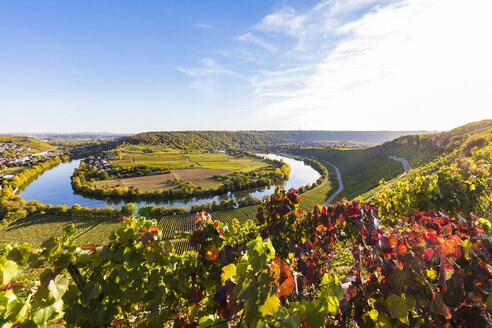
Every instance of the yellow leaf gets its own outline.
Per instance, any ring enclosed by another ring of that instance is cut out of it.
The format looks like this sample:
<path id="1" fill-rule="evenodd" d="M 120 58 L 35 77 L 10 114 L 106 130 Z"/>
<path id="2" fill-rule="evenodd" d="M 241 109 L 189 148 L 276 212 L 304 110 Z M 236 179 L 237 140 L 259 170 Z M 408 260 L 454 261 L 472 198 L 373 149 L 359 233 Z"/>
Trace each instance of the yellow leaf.
<path id="1" fill-rule="evenodd" d="M 435 279 L 437 275 L 436 271 L 435 270 L 431 268 L 432 269 L 427 270 L 426 274 L 429 279 Z"/>
<path id="2" fill-rule="evenodd" d="M 221 274 L 221 278 L 223 285 L 229 278 L 233 283 L 234 281 L 234 277 L 236 274 L 236 268 L 235 264 L 230 264 L 222 268 L 223 273 Z"/>
<path id="3" fill-rule="evenodd" d="M 259 307 L 259 310 L 262 315 L 268 315 L 272 316 L 276 314 L 280 307 L 280 299 L 275 295 L 270 295 L 272 296 L 268 296 L 268 297 L 263 305 Z"/>
<path id="4" fill-rule="evenodd" d="M 374 321 L 378 320 L 378 314 L 379 314 L 378 310 L 374 309 L 373 308 L 370 312 L 369 310 L 369 317 Z"/>

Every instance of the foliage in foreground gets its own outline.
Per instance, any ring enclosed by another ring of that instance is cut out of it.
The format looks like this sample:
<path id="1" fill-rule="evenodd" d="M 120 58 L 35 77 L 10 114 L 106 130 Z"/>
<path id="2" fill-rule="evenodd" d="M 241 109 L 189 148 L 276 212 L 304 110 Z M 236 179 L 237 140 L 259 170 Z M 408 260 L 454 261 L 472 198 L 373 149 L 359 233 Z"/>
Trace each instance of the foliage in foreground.
<path id="1" fill-rule="evenodd" d="M 485 215 L 489 203 L 492 198 L 490 191 L 490 161 L 485 165 L 477 165 L 472 159 L 458 158 L 449 166 L 443 166 L 430 175 L 419 175 L 412 179 L 398 182 L 390 187 L 382 188 L 370 202 L 380 209 L 380 214 L 385 218 L 389 219 L 393 217 L 399 218 L 414 213 L 419 210 L 447 209 L 453 215 L 467 215 L 471 212 L 481 215 Z"/>
<path id="2" fill-rule="evenodd" d="M 319 327 L 323 326 L 396 327 L 484 326 L 491 323 L 492 298 L 488 296 L 492 287 L 490 271 L 492 249 L 489 221 L 472 216 L 467 219 L 450 217 L 446 212 L 417 212 L 403 229 L 383 229 L 376 208 L 356 202 L 342 202 L 323 208 L 316 206 L 312 212 L 302 212 L 299 208 L 299 197 L 295 191 L 278 190 L 270 197 L 266 197 L 257 215 L 260 225 L 234 223 L 227 225 L 214 221 L 205 211 L 197 215 L 195 231 L 188 236 L 197 251 L 180 255 L 174 253 L 172 244 L 164 239 L 155 221 L 132 218 L 122 220 L 122 226 L 114 232 L 109 243 L 100 249 L 91 244 L 76 245 L 74 241 L 75 230 L 67 226 L 64 237 L 53 237 L 45 242 L 40 249 L 33 249 L 28 245 L 15 246 L 5 245 L 0 249 L 0 317 L 5 328 L 16 324 L 22 327 L 45 326 L 61 322 L 68 326 L 140 326 L 161 327 L 165 324 L 177 327 L 240 326 Z M 46 266 L 35 286 L 22 281 L 21 268 Z M 341 284 L 339 255 L 347 244 L 354 260 L 345 262 L 346 284 Z"/>

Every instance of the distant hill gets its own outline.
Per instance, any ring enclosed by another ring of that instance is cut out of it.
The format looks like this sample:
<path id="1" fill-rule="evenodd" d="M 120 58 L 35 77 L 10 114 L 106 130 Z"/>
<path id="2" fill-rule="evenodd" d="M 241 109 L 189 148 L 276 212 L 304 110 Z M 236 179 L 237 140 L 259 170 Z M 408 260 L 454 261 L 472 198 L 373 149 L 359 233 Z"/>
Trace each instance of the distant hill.
<path id="1" fill-rule="evenodd" d="M 172 148 L 185 149 L 205 149 L 210 148 L 249 147 L 262 146 L 279 144 L 298 143 L 318 141 L 350 141 L 377 144 L 396 138 L 403 135 L 413 135 L 427 133 L 429 131 L 179 131 L 175 132 L 148 132 L 139 134 L 120 139 L 124 142 L 131 144 L 144 144 L 161 145 Z"/>
<path id="2" fill-rule="evenodd" d="M 12 136 L 8 135 L 6 136 L 0 136 L 0 144 L 4 144 L 15 145 L 19 147 L 27 148 L 31 148 L 30 153 L 34 153 L 43 152 L 53 148 L 53 146 L 49 144 L 35 138 L 23 136 Z"/>

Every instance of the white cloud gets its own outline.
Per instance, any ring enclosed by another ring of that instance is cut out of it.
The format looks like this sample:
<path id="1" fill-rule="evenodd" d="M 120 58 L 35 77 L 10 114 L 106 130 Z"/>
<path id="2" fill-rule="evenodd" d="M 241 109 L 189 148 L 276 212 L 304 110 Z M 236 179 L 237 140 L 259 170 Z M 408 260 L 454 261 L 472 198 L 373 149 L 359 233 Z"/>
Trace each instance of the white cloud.
<path id="1" fill-rule="evenodd" d="M 315 73 L 302 79 L 302 87 L 290 92 L 290 96 L 270 102 L 257 113 L 269 125 L 282 120 L 289 126 L 299 121 L 307 128 L 330 129 L 447 129 L 464 123 L 489 117 L 492 112 L 492 63 L 492 45 L 489 40 L 492 23 L 488 16 L 492 9 L 492 2 L 488 0 L 470 0 L 465 3 L 457 0 L 407 0 L 376 8 L 358 20 L 337 28 L 335 32 L 343 38 L 334 49 L 329 49 L 323 60 L 316 65 Z M 280 32 L 291 19 L 294 26 L 302 30 L 308 20 L 299 16 L 291 7 L 265 17 L 257 26 L 266 32 Z M 325 11 L 325 21 L 331 21 L 330 15 L 348 10 L 355 10 L 376 1 L 336 1 L 330 6 L 324 2 L 312 10 Z M 284 31 L 295 36 L 299 31 L 293 29 Z M 324 23 L 321 18 L 316 24 L 322 29 Z M 253 80 L 253 84 L 262 84 Z"/>
<path id="2" fill-rule="evenodd" d="M 182 72 L 192 77 L 204 77 L 217 76 L 222 75 L 237 78 L 241 75 L 231 70 L 227 69 L 220 65 L 216 63 L 216 59 L 208 57 L 200 60 L 201 66 L 193 68 L 187 68 L 177 67 L 177 70 Z"/>
<path id="3" fill-rule="evenodd" d="M 248 32 L 248 33 L 242 35 L 236 38 L 241 41 L 248 42 L 258 45 L 270 52 L 274 52 L 278 50 L 277 49 L 276 47 L 266 42 L 260 38 Z"/>
<path id="4" fill-rule="evenodd" d="M 193 26 L 193 27 L 203 29 L 212 29 L 212 26 L 208 24 L 196 24 L 194 25 Z"/>
<path id="5" fill-rule="evenodd" d="M 263 18 L 258 24 L 254 26 L 254 29 L 264 32 L 287 33 L 297 37 L 304 30 L 304 26 L 306 19 L 306 17 L 297 13 L 294 8 L 290 7 L 284 7 L 276 12 L 272 13 Z"/>

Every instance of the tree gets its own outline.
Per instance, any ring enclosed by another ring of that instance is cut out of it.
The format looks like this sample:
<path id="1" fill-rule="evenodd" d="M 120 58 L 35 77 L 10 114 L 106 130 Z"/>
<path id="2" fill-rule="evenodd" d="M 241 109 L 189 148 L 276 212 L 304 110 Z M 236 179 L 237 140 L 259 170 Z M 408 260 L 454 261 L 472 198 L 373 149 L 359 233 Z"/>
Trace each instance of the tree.
<path id="1" fill-rule="evenodd" d="M 122 207 L 121 212 L 123 216 L 132 216 L 136 214 L 138 209 L 138 207 L 133 203 L 127 203 Z"/>

